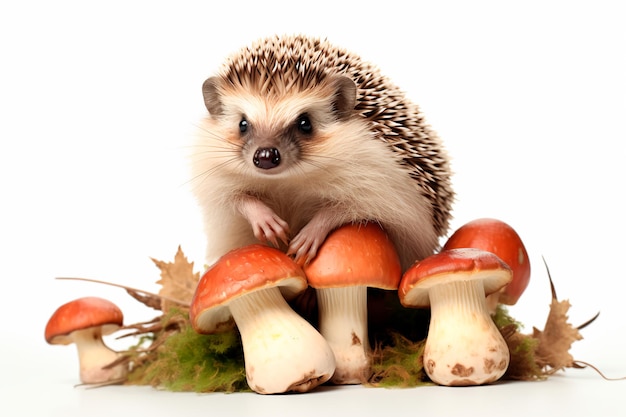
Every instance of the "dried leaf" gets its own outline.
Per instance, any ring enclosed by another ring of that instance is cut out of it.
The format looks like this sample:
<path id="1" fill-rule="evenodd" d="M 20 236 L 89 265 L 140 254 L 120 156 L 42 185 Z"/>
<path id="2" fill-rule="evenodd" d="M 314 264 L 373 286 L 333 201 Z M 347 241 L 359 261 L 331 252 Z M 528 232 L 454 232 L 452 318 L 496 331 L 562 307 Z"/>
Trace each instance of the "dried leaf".
<path id="1" fill-rule="evenodd" d="M 151 258 L 152 260 L 161 271 L 161 279 L 156 283 L 162 286 L 159 295 L 163 297 L 161 301 L 161 311 L 166 312 L 173 306 L 181 303 L 173 303 L 167 298 L 177 300 L 188 305 L 192 300 L 200 275 L 193 272 L 194 263 L 189 261 L 179 246 L 173 262 L 165 262 Z"/>
<path id="2" fill-rule="evenodd" d="M 568 300 L 559 301 L 556 292 L 548 267 L 544 259 L 551 290 L 551 305 L 543 331 L 533 327 L 532 335 L 519 333 L 519 323 L 511 323 L 505 309 L 499 308 L 496 317 L 496 321 L 509 347 L 511 354 L 511 362 L 507 371 L 506 377 L 510 379 L 530 380 L 535 379 L 542 379 L 564 368 L 576 368 L 580 367 L 569 352 L 573 343 L 583 338 L 579 330 L 591 323 L 599 316 L 597 315 L 582 325 L 577 327 L 572 326 L 568 321 L 568 312 L 571 305 Z"/>
<path id="3" fill-rule="evenodd" d="M 533 337 L 538 340 L 538 344 L 535 356 L 537 364 L 542 368 L 550 369 L 554 372 L 565 368 L 574 366 L 574 359 L 569 351 L 573 342 L 583 339 L 577 328 L 573 327 L 568 321 L 568 311 L 571 305 L 568 300 L 560 301 L 553 297 L 547 320 L 543 331 L 533 328 Z"/>
<path id="4" fill-rule="evenodd" d="M 571 346 L 574 342 L 583 338 L 579 331 L 579 329 L 591 323 L 597 316 L 597 315 L 582 326 L 574 327 L 568 322 L 568 312 L 571 305 L 568 300 L 559 301 L 556 292 L 554 284 L 547 264 L 544 258 L 544 262 L 549 280 L 552 299 L 548 316 L 543 331 L 533 328 L 533 332 L 532 336 L 537 342 L 535 353 L 535 363 L 548 375 L 568 367 L 577 367 L 574 358 L 569 352 Z"/>

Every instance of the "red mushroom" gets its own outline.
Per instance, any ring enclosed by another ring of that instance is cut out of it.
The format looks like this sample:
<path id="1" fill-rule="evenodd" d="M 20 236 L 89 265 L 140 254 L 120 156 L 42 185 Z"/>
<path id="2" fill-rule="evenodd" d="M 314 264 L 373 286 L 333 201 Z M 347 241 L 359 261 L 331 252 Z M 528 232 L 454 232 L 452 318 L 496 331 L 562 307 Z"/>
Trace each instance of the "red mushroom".
<path id="1" fill-rule="evenodd" d="M 81 382 L 88 384 L 95 384 L 118 381 L 123 379 L 128 371 L 126 364 L 111 365 L 118 359 L 119 354 L 105 345 L 101 336 L 111 334 L 123 325 L 123 315 L 121 311 L 113 302 L 97 297 L 84 297 L 69 302 L 59 307 L 50 318 L 45 329 L 45 340 L 50 344 L 56 344 L 65 345 L 75 343 L 78 350 Z"/>
<path id="2" fill-rule="evenodd" d="M 296 313 L 286 301 L 308 288 L 305 276 L 300 266 L 279 250 L 258 244 L 231 250 L 219 259 L 203 276 L 197 286 L 190 309 L 190 319 L 193 327 L 198 333 L 211 334 L 231 328 L 236 324 L 241 336 L 242 341 L 247 382 L 251 389 L 260 394 L 282 393 L 287 391 L 306 392 L 327 381 L 335 371 L 335 361 L 331 348 L 319 332 L 308 322 Z"/>
<path id="3" fill-rule="evenodd" d="M 488 296 L 487 303 L 489 310 L 493 312 L 498 303 L 514 306 L 529 284 L 531 267 L 528 254 L 522 240 L 516 231 L 508 224 L 500 220 L 489 218 L 483 218 L 468 222 L 453 233 L 444 245 L 443 250 L 459 248 L 477 248 L 494 253 L 508 265 L 513 271 L 512 281 L 500 291 Z"/>
<path id="4" fill-rule="evenodd" d="M 406 307 L 421 308 L 431 307 L 431 318 L 423 356 L 424 366 L 427 375 L 437 384 L 452 386 L 477 385 L 493 382 L 500 378 L 507 370 L 510 359 L 509 351 L 506 343 L 487 310 L 485 296 L 500 289 L 511 280 L 511 270 L 505 263 L 492 253 L 476 249 L 452 249 L 430 256 L 416 263 L 405 272 L 399 287 L 400 302 Z"/>
<path id="5" fill-rule="evenodd" d="M 369 376 L 370 364 L 370 347 L 368 337 L 367 298 L 367 288 L 372 287 L 390 290 L 397 289 L 401 275 L 400 261 L 394 246 L 380 226 L 374 223 L 343 225 L 328 236 L 315 257 L 304 269 L 310 286 L 315 288 L 318 302 L 320 332 L 326 339 L 333 350 L 336 360 L 336 371 L 330 381 L 339 384 L 360 384 Z"/>

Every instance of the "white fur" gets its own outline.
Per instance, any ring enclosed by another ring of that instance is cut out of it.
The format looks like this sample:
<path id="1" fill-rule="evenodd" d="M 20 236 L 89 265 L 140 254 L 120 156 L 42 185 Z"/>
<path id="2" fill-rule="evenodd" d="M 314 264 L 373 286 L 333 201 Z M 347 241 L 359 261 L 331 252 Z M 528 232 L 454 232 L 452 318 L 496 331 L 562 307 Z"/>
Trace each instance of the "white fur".
<path id="1" fill-rule="evenodd" d="M 292 237 L 305 226 L 320 209 L 331 208 L 333 228 L 348 222 L 371 220 L 378 221 L 389 233 L 398 250 L 405 269 L 415 261 L 432 254 L 437 245 L 437 235 L 434 228 L 430 204 L 422 194 L 415 180 L 409 178 L 409 171 L 398 159 L 397 153 L 380 139 L 373 137 L 366 120 L 355 118 L 338 122 L 328 110 L 328 100 L 309 92 L 286 96 L 283 100 L 271 101 L 249 95 L 230 95 L 224 99 L 224 114 L 217 116 L 207 116 L 201 123 L 191 161 L 193 188 L 203 215 L 207 238 L 207 263 L 211 264 L 230 249 L 257 242 L 247 221 L 236 208 L 237 195 L 248 194 L 256 196 L 288 223 Z M 287 149 L 284 153 L 284 162 L 279 170 L 260 170 L 242 156 L 238 125 L 242 113 L 257 128 L 269 133 L 279 131 L 304 112 L 310 115 L 316 130 L 315 138 L 303 146 L 305 150 L 300 160 Z"/>

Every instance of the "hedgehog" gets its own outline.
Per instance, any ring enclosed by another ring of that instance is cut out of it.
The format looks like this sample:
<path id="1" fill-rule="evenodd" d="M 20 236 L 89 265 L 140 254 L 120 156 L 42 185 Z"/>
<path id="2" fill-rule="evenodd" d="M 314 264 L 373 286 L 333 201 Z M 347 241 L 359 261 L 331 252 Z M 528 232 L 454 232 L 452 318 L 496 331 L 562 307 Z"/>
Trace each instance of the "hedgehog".
<path id="1" fill-rule="evenodd" d="M 348 223 L 377 222 L 385 229 L 397 248 L 403 269 L 434 253 L 439 248 L 439 239 L 447 233 L 453 199 L 449 159 L 440 139 L 426 122 L 419 108 L 374 65 L 324 39 L 300 35 L 268 37 L 255 42 L 228 57 L 219 71 L 204 82 L 202 92 L 208 114 L 200 121 L 190 165 L 193 187 L 207 234 L 206 262 L 210 265 L 230 249 L 260 242 L 281 248 L 303 265 L 312 260 L 326 237 L 333 229 Z"/>

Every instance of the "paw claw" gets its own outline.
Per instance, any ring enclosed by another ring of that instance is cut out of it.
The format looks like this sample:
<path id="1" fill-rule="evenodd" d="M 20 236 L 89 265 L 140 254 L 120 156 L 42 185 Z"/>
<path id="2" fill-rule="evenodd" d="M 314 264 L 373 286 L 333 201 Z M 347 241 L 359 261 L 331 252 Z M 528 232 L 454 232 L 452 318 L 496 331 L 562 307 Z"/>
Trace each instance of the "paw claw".
<path id="1" fill-rule="evenodd" d="M 311 262 L 315 257 L 322 242 L 317 236 L 304 236 L 301 232 L 292 240 L 287 253 L 294 255 L 294 260 L 300 265 L 305 265 Z"/>
<path id="2" fill-rule="evenodd" d="M 243 198 L 240 204 L 240 211 L 248 220 L 252 228 L 255 238 L 261 242 L 271 244 L 275 247 L 279 247 L 280 243 L 288 244 L 289 227 L 287 223 L 274 212 L 274 211 L 259 200 L 248 196 L 247 198 Z"/>

